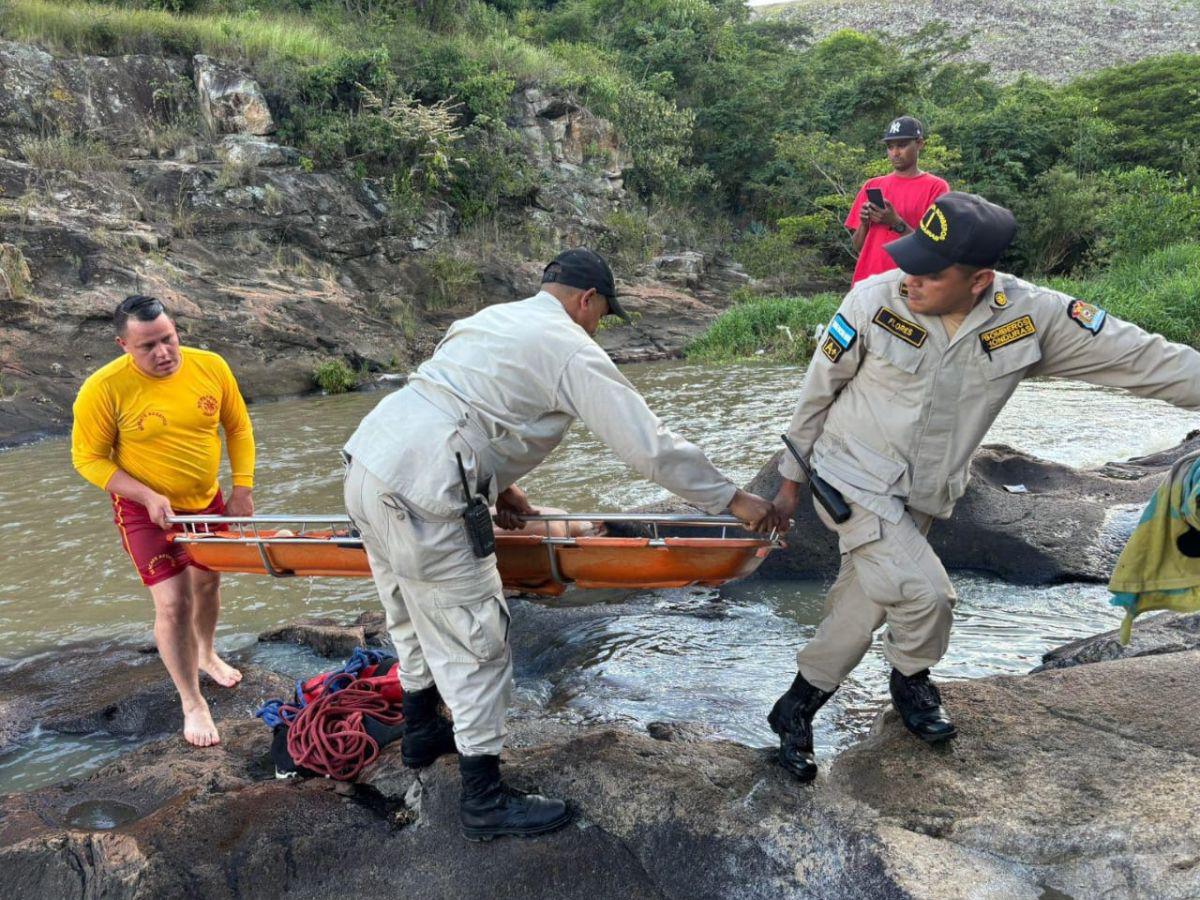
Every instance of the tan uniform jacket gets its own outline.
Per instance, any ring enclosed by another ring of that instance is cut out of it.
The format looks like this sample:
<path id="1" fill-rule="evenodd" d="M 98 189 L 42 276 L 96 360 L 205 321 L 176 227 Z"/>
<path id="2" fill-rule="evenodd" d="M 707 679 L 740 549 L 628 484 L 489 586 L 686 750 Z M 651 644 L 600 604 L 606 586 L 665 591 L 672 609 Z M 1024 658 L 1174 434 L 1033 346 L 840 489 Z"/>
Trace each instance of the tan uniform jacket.
<path id="1" fill-rule="evenodd" d="M 736 489 L 695 446 L 669 430 L 586 331 L 573 321 L 552 294 L 542 292 L 525 300 L 495 305 L 453 324 L 431 358 L 416 369 L 407 386 L 382 400 L 364 419 L 344 449 L 384 483 L 421 508 L 438 516 L 457 517 L 465 506 L 454 454 L 461 453 L 470 479 L 487 488 L 491 499 L 543 461 L 578 417 L 623 460 L 642 475 L 714 514 L 727 507 Z"/>
<path id="2" fill-rule="evenodd" d="M 938 317 L 913 314 L 905 303 L 902 271 L 894 270 L 863 281 L 847 295 L 817 347 L 788 434 L 820 475 L 851 499 L 895 524 L 906 506 L 936 517 L 948 517 L 967 486 L 971 456 L 1020 381 L 1027 376 L 1056 376 L 1121 388 L 1186 408 L 1200 409 L 1200 353 L 1109 316 L 1094 306 L 1002 273 L 950 341 Z M 800 468 L 786 453 L 779 470 L 786 479 L 804 481 Z"/>

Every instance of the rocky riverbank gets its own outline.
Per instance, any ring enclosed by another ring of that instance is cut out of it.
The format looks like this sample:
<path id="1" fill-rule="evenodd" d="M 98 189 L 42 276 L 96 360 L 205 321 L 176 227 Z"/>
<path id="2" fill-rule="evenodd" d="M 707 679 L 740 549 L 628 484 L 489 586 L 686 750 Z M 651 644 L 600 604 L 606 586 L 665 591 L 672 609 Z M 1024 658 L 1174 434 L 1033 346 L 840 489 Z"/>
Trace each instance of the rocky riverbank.
<path id="1" fill-rule="evenodd" d="M 398 893 L 426 898 L 793 897 L 1037 898 L 1046 896 L 1191 897 L 1200 874 L 1199 745 L 1195 731 L 1200 651 L 1173 647 L 1153 655 L 947 685 L 943 694 L 962 731 L 950 747 L 932 749 L 910 736 L 883 705 L 871 735 L 839 756 L 813 787 L 799 786 L 774 765 L 771 751 L 710 739 L 685 723 L 655 723 L 644 734 L 617 727 L 578 727 L 545 718 L 517 718 L 506 768 L 514 785 L 570 796 L 578 814 L 570 828 L 538 840 L 468 844 L 456 831 L 456 767 L 445 759 L 418 776 L 402 767 L 394 746 L 352 786 L 325 781 L 279 782 L 272 777 L 267 728 L 245 717 L 262 694 L 284 687 L 257 671 L 217 710 L 225 741 L 214 749 L 186 749 L 176 736 L 146 744 L 81 780 L 0 798 L 0 892 L 22 897 L 317 897 Z M 96 710 L 144 704 L 143 672 L 168 697 L 166 675 L 125 652 L 99 650 L 77 656 L 107 697 L 36 699 L 45 722 L 82 721 L 106 729 Z M 341 628 L 352 637 L 378 623 L 363 621 L 345 626 L 324 622 L 323 641 Z M 1185 623 L 1189 617 L 1158 616 L 1153 624 Z M 143 727 L 171 726 L 151 716 Z"/>
<path id="2" fill-rule="evenodd" d="M 465 229 L 452 207 L 435 200 L 413 217 L 397 217 L 385 179 L 315 170 L 277 136 L 271 103 L 251 74 L 205 56 L 59 57 L 28 44 L 0 40 L 0 448 L 68 429 L 72 399 L 83 377 L 117 354 L 107 322 L 117 302 L 131 292 L 156 293 L 174 313 L 186 343 L 219 351 L 228 358 L 250 402 L 313 391 L 315 368 L 338 359 L 367 382 L 383 373 L 404 373 L 428 355 L 450 321 L 486 305 L 533 294 L 545 261 L 566 244 L 616 245 L 609 218 L 639 205 L 622 184 L 629 157 L 612 125 L 568 97 L 523 84 L 509 98 L 507 122 L 539 179 L 527 206 Z M 661 254 L 614 267 L 635 323 L 602 331 L 600 342 L 621 362 L 673 357 L 725 307 L 730 291 L 750 281 L 726 255 L 703 252 L 664 235 Z"/>

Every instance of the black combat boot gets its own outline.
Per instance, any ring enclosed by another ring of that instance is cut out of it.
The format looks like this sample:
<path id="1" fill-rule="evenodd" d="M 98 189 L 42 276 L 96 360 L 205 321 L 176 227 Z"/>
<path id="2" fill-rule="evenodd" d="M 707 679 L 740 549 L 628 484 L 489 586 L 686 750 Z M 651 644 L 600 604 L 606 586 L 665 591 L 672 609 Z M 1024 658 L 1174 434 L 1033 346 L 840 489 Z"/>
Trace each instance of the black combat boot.
<path id="1" fill-rule="evenodd" d="M 813 754 L 812 719 L 818 711 L 834 693 L 820 690 L 812 685 L 798 672 L 791 686 L 776 702 L 768 717 L 768 722 L 773 731 L 780 737 L 779 760 L 781 765 L 801 781 L 807 783 L 814 779 L 818 770 Z"/>
<path id="2" fill-rule="evenodd" d="M 402 696 L 402 708 L 405 728 L 401 743 L 402 761 L 409 768 L 422 768 L 432 764 L 440 756 L 456 752 L 452 723 L 437 710 L 442 700 L 435 684 L 434 685 L 417 691 L 405 691 Z"/>
<path id="3" fill-rule="evenodd" d="M 498 755 L 483 755 L 479 756 L 460 756 L 459 763 L 462 786 L 460 815 L 464 836 L 471 840 L 486 841 L 500 835 L 531 836 L 550 832 L 566 824 L 570 818 L 570 812 L 565 802 L 535 794 L 524 794 L 511 788 L 501 781 Z"/>
<path id="4" fill-rule="evenodd" d="M 926 742 L 938 742 L 951 739 L 956 736 L 957 730 L 942 707 L 940 694 L 936 686 L 930 681 L 928 668 L 907 677 L 893 667 L 890 679 L 890 691 L 894 704 L 908 730 Z"/>

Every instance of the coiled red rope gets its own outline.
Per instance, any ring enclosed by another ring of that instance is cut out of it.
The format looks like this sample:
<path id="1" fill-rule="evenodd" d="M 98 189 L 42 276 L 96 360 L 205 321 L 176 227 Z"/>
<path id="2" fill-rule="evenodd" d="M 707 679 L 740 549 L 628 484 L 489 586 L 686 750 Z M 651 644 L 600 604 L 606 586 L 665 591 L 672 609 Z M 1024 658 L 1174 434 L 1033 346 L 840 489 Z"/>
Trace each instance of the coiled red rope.
<path id="1" fill-rule="evenodd" d="M 352 780 L 379 756 L 379 744 L 364 730 L 363 717 L 367 714 L 384 725 L 395 726 L 404 720 L 398 704 L 388 701 L 365 680 L 356 680 L 340 690 L 326 693 L 296 712 L 288 731 L 287 750 L 296 765 L 341 781 Z"/>

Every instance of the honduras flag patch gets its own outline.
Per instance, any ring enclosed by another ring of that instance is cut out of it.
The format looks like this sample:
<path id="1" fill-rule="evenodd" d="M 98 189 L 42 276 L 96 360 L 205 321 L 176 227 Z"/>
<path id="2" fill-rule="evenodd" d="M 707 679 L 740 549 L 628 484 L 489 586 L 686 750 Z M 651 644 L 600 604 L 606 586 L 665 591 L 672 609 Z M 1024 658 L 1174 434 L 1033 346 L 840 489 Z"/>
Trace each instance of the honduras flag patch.
<path id="1" fill-rule="evenodd" d="M 857 338 L 857 330 L 848 323 L 839 312 L 831 320 L 826 330 L 827 337 L 821 348 L 822 352 L 831 362 L 836 363 L 843 354 L 852 347 Z"/>

